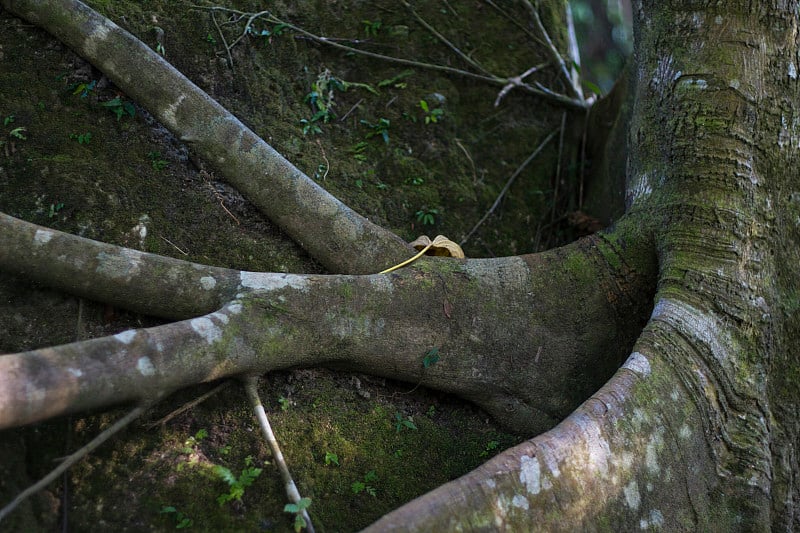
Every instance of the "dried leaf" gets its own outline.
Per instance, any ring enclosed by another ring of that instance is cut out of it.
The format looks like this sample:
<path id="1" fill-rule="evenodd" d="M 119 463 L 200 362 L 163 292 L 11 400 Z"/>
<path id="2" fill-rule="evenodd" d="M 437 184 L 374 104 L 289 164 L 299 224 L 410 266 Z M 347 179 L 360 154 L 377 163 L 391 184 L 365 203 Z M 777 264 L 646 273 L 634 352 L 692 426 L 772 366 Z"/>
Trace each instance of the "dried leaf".
<path id="1" fill-rule="evenodd" d="M 437 236 L 431 241 L 429 237 L 423 235 L 419 237 L 414 241 L 410 243 L 416 250 L 421 250 L 427 246 L 431 245 L 425 255 L 461 258 L 465 258 L 465 254 L 459 245 L 442 235 Z"/>

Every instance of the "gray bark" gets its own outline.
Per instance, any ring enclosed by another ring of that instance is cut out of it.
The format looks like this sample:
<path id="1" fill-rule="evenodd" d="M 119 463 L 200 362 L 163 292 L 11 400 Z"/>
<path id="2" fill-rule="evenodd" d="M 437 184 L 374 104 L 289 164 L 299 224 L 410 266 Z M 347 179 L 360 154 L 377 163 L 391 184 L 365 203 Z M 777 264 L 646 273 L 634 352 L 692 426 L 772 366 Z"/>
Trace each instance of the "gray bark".
<path id="1" fill-rule="evenodd" d="M 692 2 L 640 2 L 636 7 L 637 54 L 632 76 L 627 212 L 617 231 L 539 256 L 492 261 L 434 262 L 390 276 L 277 278 L 269 274 L 216 314 L 112 338 L 2 357 L 7 426 L 39 419 L 43 404 L 28 402 L 52 394 L 42 417 L 86 407 L 85 398 L 111 398 L 104 384 L 83 383 L 75 370 L 105 377 L 103 366 L 92 366 L 94 349 L 119 353 L 118 367 L 127 368 L 149 398 L 186 383 L 297 364 L 331 364 L 367 368 L 458 393 L 530 432 L 542 428 L 572 408 L 571 381 L 551 382 L 571 377 L 588 387 L 585 367 L 616 360 L 612 345 L 624 338 L 650 294 L 640 284 L 656 289 L 654 310 L 627 360 L 611 379 L 556 427 L 496 457 L 481 468 L 402 507 L 373 526 L 373 530 L 549 530 L 662 528 L 668 530 L 792 530 L 800 528 L 798 362 L 794 345 L 800 331 L 798 308 L 800 220 L 796 172 L 800 142 L 800 51 L 797 1 L 760 5 L 730 2 L 724 12 Z M 449 343 L 456 358 L 423 373 L 418 360 L 421 347 Z M 432 293 L 451 303 L 453 312 L 427 308 L 423 321 L 417 315 Z M 567 357 L 567 365 L 536 359 L 537 345 Z M 339 302 L 340 315 L 322 315 L 316 298 Z M 509 336 L 491 337 L 488 322 L 507 324 Z M 36 230 L 27 230 L 18 247 L 36 245 Z M 586 314 L 577 322 L 566 319 L 578 304 Z M 531 396 L 530 389 L 539 385 L 563 388 Z M 21 392 L 30 382 L 42 385 L 31 398 Z M 658 257 L 658 282 L 652 279 L 652 253 Z M 243 324 L 257 322 L 261 330 L 234 331 Z M 181 103 L 172 113 L 183 118 L 188 109 Z M 136 261 L 157 264 L 157 259 L 136 256 Z M 539 369 L 539 364 L 552 365 L 553 375 Z M 566 305 L 561 290 L 575 299 Z"/>

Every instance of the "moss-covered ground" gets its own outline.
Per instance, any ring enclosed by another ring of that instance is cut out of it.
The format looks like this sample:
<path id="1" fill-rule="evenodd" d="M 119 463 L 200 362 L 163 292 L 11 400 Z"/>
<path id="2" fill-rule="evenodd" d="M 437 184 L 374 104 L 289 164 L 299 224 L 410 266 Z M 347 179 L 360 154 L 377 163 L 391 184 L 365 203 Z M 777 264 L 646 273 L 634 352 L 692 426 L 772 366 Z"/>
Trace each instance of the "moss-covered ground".
<path id="1" fill-rule="evenodd" d="M 421 234 L 444 234 L 459 241 L 488 210 L 511 174 L 547 134 L 559 128 L 564 110 L 513 90 L 497 108 L 493 105 L 500 88 L 470 79 L 334 51 L 258 18 L 229 57 L 211 14 L 184 0 L 94 1 L 92 5 L 155 48 L 160 41 L 165 57 L 305 172 L 353 208 L 410 240 Z M 199 262 L 251 270 L 320 273 L 320 267 L 165 130 L 92 67 L 48 35 L 0 11 L 0 210 L 13 216 L 91 238 Z M 269 377 L 261 390 L 271 420 L 302 493 L 312 498 L 311 513 L 322 531 L 346 531 L 360 528 L 396 506 L 474 468 L 495 452 L 518 441 L 481 412 L 454 399 L 403 384 L 323 370 L 299 370 Z M 237 385 L 156 429 L 134 426 L 76 467 L 12 518 L 16 530 L 51 529 L 64 518 L 72 531 L 171 529 L 179 525 L 178 512 L 197 530 L 283 531 L 291 528 L 280 480 Z M 524 171 L 496 211 L 464 246 L 469 257 L 534 252 L 573 235 L 561 214 L 573 208 L 577 163 L 554 142 Z M 0 352 L 20 351 L 155 324 L 156 320 L 79 299 L 0 273 Z M 275 14 L 315 33 L 378 53 L 462 68 L 467 67 L 397 2 L 337 2 L 323 1 L 269 3 Z M 528 36 L 487 3 L 450 2 L 420 4 L 418 14 L 491 72 L 514 76 L 544 61 Z M 76 417 L 0 434 L 0 493 L 2 503 L 52 466 L 54 460 L 85 442 L 120 414 L 113 412 L 81 418 Z M 238 501 L 221 506 L 215 500 L 227 487 L 212 467 L 222 464 L 238 475 L 249 455 L 263 471 Z M 152 421 L 208 389 L 201 386 L 177 393 L 146 416 Z M 217 13 L 216 19 L 229 43 L 244 31 L 231 14 Z M 263 9 L 261 1 L 239 0 L 221 4 L 248 12 Z M 568 113 L 566 140 L 581 135 Z M 559 88 L 552 71 L 540 80 Z"/>

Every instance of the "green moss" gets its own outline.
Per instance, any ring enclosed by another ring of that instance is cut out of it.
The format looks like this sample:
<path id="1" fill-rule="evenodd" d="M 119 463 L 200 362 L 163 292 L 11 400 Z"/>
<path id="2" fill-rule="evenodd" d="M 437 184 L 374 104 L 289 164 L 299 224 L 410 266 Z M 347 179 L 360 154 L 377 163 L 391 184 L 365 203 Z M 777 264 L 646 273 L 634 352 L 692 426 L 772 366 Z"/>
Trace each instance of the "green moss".
<path id="1" fill-rule="evenodd" d="M 374 221 L 410 240 L 422 233 L 447 235 L 456 242 L 480 219 L 544 132 L 560 127 L 562 110 L 511 92 L 499 109 L 493 106 L 499 88 L 415 69 L 403 86 L 382 86 L 378 95 L 356 89 L 336 94 L 337 119 L 323 126 L 322 135 L 303 135 L 299 120 L 312 114 L 305 96 L 324 67 L 341 79 L 377 85 L 403 71 L 406 67 L 343 55 L 284 34 L 267 39 L 246 38 L 232 53 L 236 69 L 230 70 L 209 13 L 190 9 L 192 2 L 97 0 L 91 4 L 154 47 L 153 25 L 164 29 L 166 58 L 321 185 Z M 18 141 L 0 169 L 0 210 L 30 221 L 100 240 L 203 263 L 256 271 L 320 272 L 320 267 L 236 193 L 209 173 L 200 173 L 183 147 L 142 110 L 119 120 L 100 104 L 118 95 L 115 87 L 101 83 L 84 97 L 73 93 L 76 84 L 103 80 L 101 75 L 47 36 L 6 18 L 0 32 L 0 44 L 8 67 L 0 72 L 0 113 L 27 129 L 27 141 Z M 302 492 L 313 498 L 311 514 L 331 531 L 363 526 L 390 509 L 480 464 L 488 441 L 498 440 L 503 448 L 519 440 L 486 423 L 486 415 L 456 401 L 405 386 L 369 384 L 370 400 L 360 397 L 344 377 L 319 372 L 305 380 L 302 372 L 270 378 L 270 415 Z M 256 437 L 249 408 L 230 390 L 156 431 L 129 431 L 70 474 L 76 509 L 69 516 L 75 529 L 170 527 L 170 518 L 157 513 L 162 505 L 172 505 L 195 520 L 197 530 L 289 530 L 281 484 L 274 472 L 265 472 L 247 492 L 241 505 L 219 508 L 213 499 L 224 488 L 202 468 L 176 470 L 182 460 L 176 450 L 202 426 L 211 434 L 200 447 L 209 461 L 236 469 L 248 454 L 269 460 L 269 453 Z M 2 350 L 11 351 L 73 341 L 82 330 L 96 336 L 157 323 L 152 320 L 4 279 L 0 286 Z M 275 5 L 279 14 L 322 35 L 361 36 L 363 20 L 382 20 L 387 31 L 373 38 L 374 45 L 430 62 L 448 64 L 453 58 L 394 3 L 341 3 L 320 1 Z M 472 238 L 465 252 L 474 257 L 532 251 L 543 211 L 549 215 L 556 149 L 553 145 L 519 178 L 499 209 Z M 504 18 L 455 16 L 432 4 L 418 7 L 422 16 L 467 49 L 474 49 L 486 66 L 503 74 L 523 72 L 541 57 L 505 52 L 526 38 L 510 29 Z M 445 96 L 443 121 L 426 125 L 418 103 L 436 93 Z M 458 274 L 461 261 L 432 259 L 415 265 L 423 273 Z M 51 466 L 50 457 L 64 454 L 62 441 L 50 452 L 32 440 L 31 455 L 43 458 L 29 468 L 38 474 Z M 80 419 L 71 446 L 87 441 L 110 417 Z M 352 493 L 349 486 L 371 469 L 377 472 L 376 497 Z M 359 121 L 391 120 L 388 145 L 379 138 L 365 139 L 368 130 Z M 184 391 L 158 407 L 159 416 L 194 398 L 204 387 Z M 392 419 L 397 410 L 414 417 L 419 430 L 396 433 Z M 440 210 L 434 226 L 421 226 L 414 213 L 423 207 Z M 142 244 L 133 229 L 146 214 L 148 233 Z M 340 468 L 323 464 L 327 449 L 340 455 Z M 282 394 L 297 404 L 284 413 L 274 402 Z M 159 152 L 168 165 L 160 170 L 153 168 L 150 152 Z M 250 11 L 258 6 L 243 0 L 225 4 Z M 366 141 L 363 161 L 354 157 L 353 146 Z M 69 137 L 91 131 L 89 145 Z M 236 331 L 221 340 L 235 350 Z M 223 445 L 233 446 L 230 458 L 218 454 Z M 59 420 L 41 431 L 59 433 Z M 262 354 L 274 354 L 276 346 L 263 346 Z M 341 296 L 348 299 L 350 287 L 342 285 Z M 260 327 L 275 327 L 268 317 Z M 64 205 L 51 216 L 50 206 Z"/>

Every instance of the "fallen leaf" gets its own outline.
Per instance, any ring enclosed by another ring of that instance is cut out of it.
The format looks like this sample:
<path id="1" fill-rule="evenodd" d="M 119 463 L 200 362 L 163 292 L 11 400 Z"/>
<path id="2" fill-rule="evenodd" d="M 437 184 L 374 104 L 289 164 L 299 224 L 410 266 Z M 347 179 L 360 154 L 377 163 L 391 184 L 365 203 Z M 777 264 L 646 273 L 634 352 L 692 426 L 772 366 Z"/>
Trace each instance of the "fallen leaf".
<path id="1" fill-rule="evenodd" d="M 438 235 L 431 241 L 429 237 L 422 235 L 409 244 L 419 251 L 430 246 L 425 255 L 451 257 L 464 259 L 465 255 L 462 249 L 459 245 L 442 235 Z"/>

